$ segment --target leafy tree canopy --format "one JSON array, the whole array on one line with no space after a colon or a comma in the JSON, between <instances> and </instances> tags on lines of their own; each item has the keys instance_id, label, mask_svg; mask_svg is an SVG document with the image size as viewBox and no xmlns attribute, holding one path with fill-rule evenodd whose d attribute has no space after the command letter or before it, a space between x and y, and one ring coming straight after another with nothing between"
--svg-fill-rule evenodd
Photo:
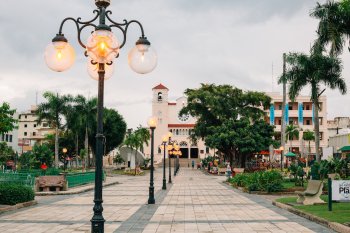
<instances>
[{"instance_id":1,"label":"leafy tree canopy","mask_svg":"<svg viewBox=\"0 0 350 233\"><path fill-rule=\"evenodd\" d=\"M0 165L4 164L7 161L11 159L13 159L13 157L15 153L11 147L6 144L8 143L4 142L0 142Z\"/></svg>"},{"instance_id":2,"label":"leafy tree canopy","mask_svg":"<svg viewBox=\"0 0 350 233\"><path fill-rule=\"evenodd\" d=\"M194 141L200 138L205 140L206 145L212 148L216 148L227 156L232 163L234 157L243 164L244 156L258 151L267 149L270 145L276 143L272 140L273 132L273 126L268 125L264 120L264 112L262 107L267 108L270 104L271 98L262 92L246 91L227 85L203 84L197 89L188 89L184 92L188 97L188 105L183 108L179 114L190 114L198 119L191 136Z\"/></svg>"},{"instance_id":3,"label":"leafy tree canopy","mask_svg":"<svg viewBox=\"0 0 350 233\"><path fill-rule=\"evenodd\" d=\"M0 104L0 134L6 133L13 130L16 126L17 120L13 118L13 116L16 110L10 108L10 106L8 103L4 102L1 106Z\"/></svg>"}]
</instances>

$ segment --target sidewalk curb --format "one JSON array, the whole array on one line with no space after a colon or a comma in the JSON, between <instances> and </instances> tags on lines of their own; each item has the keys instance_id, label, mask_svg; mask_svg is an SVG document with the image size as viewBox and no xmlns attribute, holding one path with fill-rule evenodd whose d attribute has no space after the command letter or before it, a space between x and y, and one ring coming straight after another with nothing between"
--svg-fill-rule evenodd
<instances>
[{"instance_id":1,"label":"sidewalk curb","mask_svg":"<svg viewBox=\"0 0 350 233\"><path fill-rule=\"evenodd\" d=\"M0 208L0 216L3 213L14 210L20 209L26 207L32 206L37 204L37 201L35 200L27 202L25 202L16 204L16 205L9 206L3 207Z\"/></svg>"},{"instance_id":2,"label":"sidewalk curb","mask_svg":"<svg viewBox=\"0 0 350 233\"><path fill-rule=\"evenodd\" d=\"M42 196L59 195L69 195L78 194L90 191L94 189L94 185L89 185L84 188L80 187L82 188L78 190L67 191L51 192L35 192L35 195L38 196ZM112 182L103 184L103 187L112 186L110 185L121 184L117 181Z\"/></svg>"},{"instance_id":3,"label":"sidewalk curb","mask_svg":"<svg viewBox=\"0 0 350 233\"><path fill-rule=\"evenodd\" d=\"M273 205L297 215L305 218L311 221L318 223L331 229L340 233L346 233L350 232L350 227L348 227L342 224L334 222L331 222L323 218L310 214L294 208L293 207L279 202L273 201L272 202Z\"/></svg>"}]
</instances>

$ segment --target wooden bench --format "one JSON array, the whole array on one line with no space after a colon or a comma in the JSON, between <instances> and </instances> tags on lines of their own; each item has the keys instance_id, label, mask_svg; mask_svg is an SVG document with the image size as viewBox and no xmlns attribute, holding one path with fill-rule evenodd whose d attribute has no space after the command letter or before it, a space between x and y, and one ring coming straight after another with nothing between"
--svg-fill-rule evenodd
<instances>
[{"instance_id":1,"label":"wooden bench","mask_svg":"<svg viewBox=\"0 0 350 233\"><path fill-rule=\"evenodd\" d=\"M297 203L305 205L311 205L321 203L325 203L324 201L320 199L321 193L322 195L323 182L319 180L309 180L308 183L307 189L304 191L295 191L295 192L298 196Z\"/></svg>"},{"instance_id":2,"label":"wooden bench","mask_svg":"<svg viewBox=\"0 0 350 233\"><path fill-rule=\"evenodd\" d=\"M40 176L37 178L36 179L35 183L36 191L45 191L43 192L51 191L53 188L54 190L55 191L63 191L67 190L67 181L66 181L64 176L62 175L58 176Z\"/></svg>"},{"instance_id":3,"label":"wooden bench","mask_svg":"<svg viewBox=\"0 0 350 233\"><path fill-rule=\"evenodd\" d=\"M244 168L233 168L233 172L232 177L233 177L238 174L244 173Z\"/></svg>"}]
</instances>

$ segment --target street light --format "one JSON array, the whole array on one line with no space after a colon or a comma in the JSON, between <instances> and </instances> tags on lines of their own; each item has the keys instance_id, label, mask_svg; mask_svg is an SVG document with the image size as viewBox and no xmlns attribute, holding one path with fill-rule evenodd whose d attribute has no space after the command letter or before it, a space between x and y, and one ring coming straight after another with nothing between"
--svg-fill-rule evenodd
<instances>
[{"instance_id":1,"label":"street light","mask_svg":"<svg viewBox=\"0 0 350 233\"><path fill-rule=\"evenodd\" d=\"M168 152L169 166L169 176L168 183L172 183L171 176L171 159L170 155L172 154L172 147L173 149L171 142L172 144L171 139L171 137L174 135L170 132L168 132L168 149L167 147Z\"/></svg>"},{"instance_id":2,"label":"street light","mask_svg":"<svg viewBox=\"0 0 350 233\"><path fill-rule=\"evenodd\" d=\"M67 39L62 32L63 27L66 22L71 21L75 24L77 31L78 42L85 50L85 56L88 57L88 73L94 78L98 79L98 95L97 118L96 152L95 188L94 199L93 216L91 220L91 232L96 233L104 232L104 224L105 220L102 214L103 210L102 203L102 166L103 144L104 137L103 132L103 108L104 86L104 80L113 73L108 71L113 68L114 58L118 57L120 49L125 45L128 27L133 24L137 24L141 32L141 36L137 41L135 46L128 55L128 62L131 69L138 73L143 74L151 72L157 66L157 56L150 43L145 36L143 28L140 22L133 20L129 21L125 20L121 23L114 22L110 16L113 12L105 10L110 4L110 0L95 0L97 9L92 12L96 15L90 21L82 21L80 17L76 19L69 17L64 19L60 25L58 34L53 38L51 43L47 46L45 53L45 60L48 67L53 70L59 72L67 70L74 64L75 54L73 47L69 44ZM86 43L82 43L81 32L88 28L92 28L93 30ZM120 43L112 32L112 28L120 30L123 36Z\"/></svg>"},{"instance_id":3,"label":"street light","mask_svg":"<svg viewBox=\"0 0 350 233\"><path fill-rule=\"evenodd\" d=\"M165 190L166 190L166 176L165 172L166 174L165 168L166 170L165 161L166 150L166 146L168 139L168 137L167 136L163 136L162 140L163 150L163 182L162 189Z\"/></svg>"},{"instance_id":4,"label":"street light","mask_svg":"<svg viewBox=\"0 0 350 233\"><path fill-rule=\"evenodd\" d=\"M153 117L149 119L148 124L151 130L151 161L150 176L150 180L149 195L148 204L155 204L154 191L154 163L153 165L154 157L154 131L156 127L156 118Z\"/></svg>"}]
</instances>

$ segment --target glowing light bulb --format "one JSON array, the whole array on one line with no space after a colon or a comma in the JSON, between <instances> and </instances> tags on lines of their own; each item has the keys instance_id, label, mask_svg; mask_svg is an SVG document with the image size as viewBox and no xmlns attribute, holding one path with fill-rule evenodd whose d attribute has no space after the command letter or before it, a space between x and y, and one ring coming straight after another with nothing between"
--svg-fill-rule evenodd
<instances>
[{"instance_id":1,"label":"glowing light bulb","mask_svg":"<svg viewBox=\"0 0 350 233\"><path fill-rule=\"evenodd\" d=\"M62 52L59 50L57 53L57 59L60 60L62 59Z\"/></svg>"}]
</instances>

